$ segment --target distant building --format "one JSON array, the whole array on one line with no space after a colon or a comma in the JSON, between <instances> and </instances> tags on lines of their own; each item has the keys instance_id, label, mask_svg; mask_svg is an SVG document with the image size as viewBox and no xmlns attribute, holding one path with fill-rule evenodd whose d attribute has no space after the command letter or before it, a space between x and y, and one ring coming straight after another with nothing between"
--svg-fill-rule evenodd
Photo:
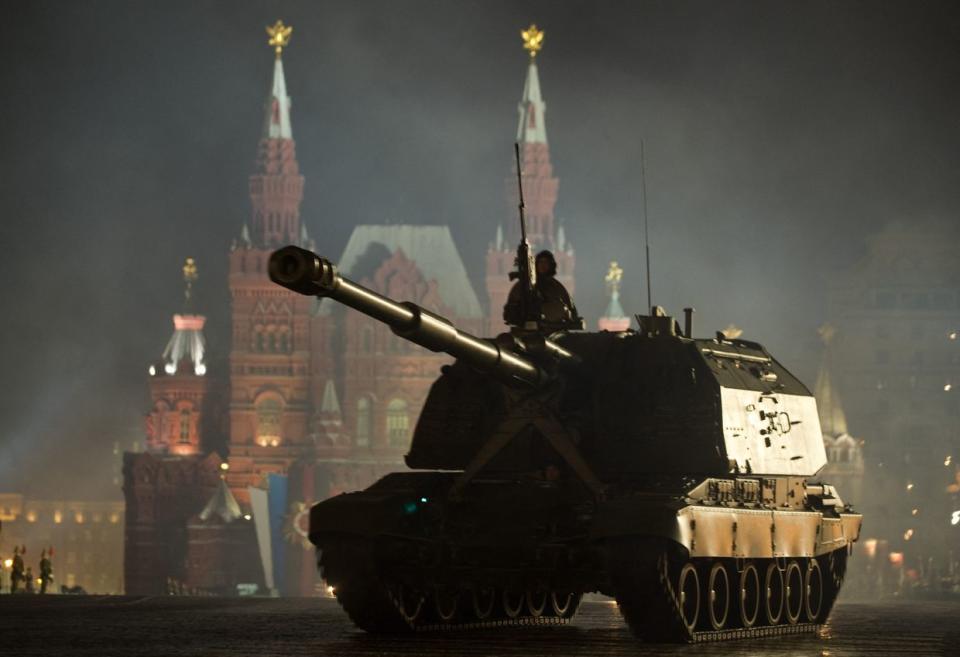
<instances>
[{"instance_id":1,"label":"distant building","mask_svg":"<svg viewBox=\"0 0 960 657\"><path fill-rule=\"evenodd\" d=\"M892 224L868 239L866 254L846 272L831 279L828 301L829 320L837 331L831 346L834 382L843 399L847 418L869 439L866 472L870 493L864 501L868 528L870 515L883 520L875 525L878 539L889 540L891 549L939 559L947 554L946 539L952 505L944 490L954 480L960 448L960 266L960 231L956 223L936 226Z\"/></svg>"},{"instance_id":2,"label":"distant building","mask_svg":"<svg viewBox=\"0 0 960 657\"><path fill-rule=\"evenodd\" d=\"M42 550L53 548L54 590L61 585L80 586L89 593L118 594L124 591L122 547L124 530L124 503L117 501L82 501L33 499L18 493L0 493L0 562L11 558L15 546L26 546L27 550L24 560L37 573ZM3 587L10 587L10 570L3 567Z\"/></svg>"},{"instance_id":3,"label":"distant building","mask_svg":"<svg viewBox=\"0 0 960 657\"><path fill-rule=\"evenodd\" d=\"M233 335L227 371L214 371L205 360L204 317L186 311L174 316L174 333L162 359L150 368L151 409L147 418L147 453L126 455L125 476L127 503L126 569L128 593L157 592L170 578L191 588L224 592L241 583L266 584L263 577L254 577L228 556L242 552L244 562L259 565L253 527L258 522L251 497L273 475L285 475L287 486L282 545L271 544L271 551L282 551L283 572L275 573L274 587L286 595L311 595L318 587L314 550L305 539L306 511L311 505L334 494L366 487L385 474L400 469L426 395L450 357L422 349L397 337L385 326L336 303L295 294L271 283L266 274L269 253L286 243L315 248L299 212L305 181L299 170L281 52L286 42L281 38L277 53L254 170L249 180L252 216L238 228L228 259ZM336 263L344 275L384 295L418 304L477 335L506 329L501 318L520 230L516 219L516 171L506 177L508 206L487 254L487 312L482 308L448 226L408 224L356 226ZM559 184L550 161L537 66L531 57L520 105L518 129L530 241L534 249L551 248L558 262L558 278L573 292L574 252L553 217Z\"/></svg>"}]
</instances>

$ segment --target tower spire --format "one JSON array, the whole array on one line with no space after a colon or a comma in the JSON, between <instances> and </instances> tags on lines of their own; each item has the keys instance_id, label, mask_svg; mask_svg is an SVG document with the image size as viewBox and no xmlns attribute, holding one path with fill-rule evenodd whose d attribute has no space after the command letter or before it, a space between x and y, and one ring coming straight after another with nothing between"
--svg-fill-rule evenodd
<instances>
[{"instance_id":1,"label":"tower spire","mask_svg":"<svg viewBox=\"0 0 960 657\"><path fill-rule=\"evenodd\" d=\"M824 352L814 389L814 394L817 401L822 432L834 438L848 433L847 419L836 388L832 380L831 369L832 343L836 330L831 324L825 324L817 330L824 345Z\"/></svg>"},{"instance_id":2,"label":"tower spire","mask_svg":"<svg viewBox=\"0 0 960 657\"><path fill-rule=\"evenodd\" d=\"M619 291L623 274L623 270L616 261L611 261L605 279L610 295L610 299L603 317L599 319L598 326L601 330L614 331L626 331L630 325L630 320L624 312L619 300Z\"/></svg>"},{"instance_id":3,"label":"tower spire","mask_svg":"<svg viewBox=\"0 0 960 657\"><path fill-rule=\"evenodd\" d=\"M547 140L544 117L546 106L541 95L538 71L536 64L536 55L542 48L545 33L537 28L534 23L529 28L521 31L521 36L524 42L523 48L530 53L530 59L522 97L518 107L519 118L516 141L520 143L539 143L546 144Z\"/></svg>"},{"instance_id":4,"label":"tower spire","mask_svg":"<svg viewBox=\"0 0 960 657\"><path fill-rule=\"evenodd\" d=\"M189 312L192 306L192 288L194 283L198 278L198 273L196 263L192 257L188 257L185 261L182 270L185 287L184 292L184 308L185 312Z\"/></svg>"},{"instance_id":5,"label":"tower spire","mask_svg":"<svg viewBox=\"0 0 960 657\"><path fill-rule=\"evenodd\" d=\"M273 26L267 27L268 43L275 53L274 73L270 92L266 100L264 122L256 162L256 171L250 178L250 190L253 212L250 241L254 247L270 249L285 243L296 243L300 236L299 209L303 191L303 178L299 173L290 119L291 100L287 93L281 54L288 43L293 29L278 20Z\"/></svg>"},{"instance_id":6,"label":"tower spire","mask_svg":"<svg viewBox=\"0 0 960 657\"><path fill-rule=\"evenodd\" d=\"M293 30L292 26L286 26L279 20L272 26L265 27L269 36L268 45L274 48L276 54L271 92L267 100L263 134L264 139L292 139L292 132L290 118L290 99L287 92L281 54L284 47L288 45Z\"/></svg>"}]
</instances>

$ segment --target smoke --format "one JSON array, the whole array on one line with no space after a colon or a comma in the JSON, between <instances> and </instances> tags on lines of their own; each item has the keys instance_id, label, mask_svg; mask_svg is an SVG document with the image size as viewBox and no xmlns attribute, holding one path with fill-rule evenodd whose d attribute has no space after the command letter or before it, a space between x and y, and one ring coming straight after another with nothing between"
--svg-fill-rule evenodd
<instances>
[{"instance_id":1,"label":"smoke","mask_svg":"<svg viewBox=\"0 0 960 657\"><path fill-rule=\"evenodd\" d=\"M638 142L645 140L654 300L674 313L695 305L700 335L735 323L811 382L815 329L825 318L826 282L863 254L865 239L889 221L956 216L960 163L958 20L950 4L803 3L465 2L234 3L227 13L219 3L21 3L0 40L8 65L0 73L8 100L0 110L4 219L1 223L4 320L0 333L7 383L0 404L0 484L109 481L111 444L130 441L145 406L146 366L162 352L181 302L179 266L187 255L199 261L198 309L208 315L207 342L222 355L229 349L229 301L226 290L226 250L249 215L247 192L273 62L262 27L281 17L296 29L284 58L300 166L306 180L302 217L324 254L337 258L355 224L385 222L450 224L481 300L484 253L499 224L516 220L504 197L526 60L517 31L534 20L546 31L545 49L538 58L552 159L560 184L557 212L577 253L577 307L593 321L606 305L602 276L611 259L625 267L621 301L630 313L646 306Z\"/></svg>"}]
</instances>

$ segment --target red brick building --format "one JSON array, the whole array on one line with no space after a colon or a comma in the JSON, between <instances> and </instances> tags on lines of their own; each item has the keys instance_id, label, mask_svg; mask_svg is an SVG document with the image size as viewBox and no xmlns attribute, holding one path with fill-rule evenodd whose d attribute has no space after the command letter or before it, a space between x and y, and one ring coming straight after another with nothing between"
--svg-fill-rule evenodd
<instances>
[{"instance_id":1,"label":"red brick building","mask_svg":"<svg viewBox=\"0 0 960 657\"><path fill-rule=\"evenodd\" d=\"M285 527L285 572L276 573L275 586L286 594L313 594L317 588L313 550L304 539L305 509L315 502L345 491L363 488L390 471L402 469L414 425L430 387L449 358L400 340L386 327L333 302L296 295L269 282L265 269L271 251L288 243L314 248L299 211L305 183L298 166L282 60L278 51L255 166L249 182L251 217L239 228L229 255L229 286L232 314L232 337L228 372L210 372L219 379L209 379L202 358L202 316L177 315L174 320L181 344L191 346L188 356L174 355L152 369L151 390L154 402L148 421L148 454L128 457L125 489L128 499L127 574L128 592L147 592L147 583L158 581L157 567L180 575L204 589L228 590L228 577L240 577L234 566L219 566L220 577L203 579L202 571L225 558L227 545L235 545L252 510L250 488L264 488L267 474L288 474L289 491ZM330 253L344 275L389 297L413 302L450 319L459 327L482 335L502 332L501 309L506 299L519 231L516 218L516 172L508 169L505 217L487 254L487 313L481 306L448 227L436 225L356 225L341 255ZM574 252L553 218L559 181L554 177L549 155L537 67L531 57L520 105L517 139L521 144L529 238L534 249L549 248L557 255L559 278L573 291ZM206 447L207 437L194 432L203 425L204 402L214 388L226 399L225 465ZM161 504L169 504L178 524L179 546L159 545L151 520ZM176 473L185 490L177 497L167 489L168 473ZM233 499L241 514L209 513L202 523L202 508L230 508ZM162 547L172 555L162 563L151 555ZM227 486L219 488L221 473Z\"/></svg>"}]
</instances>

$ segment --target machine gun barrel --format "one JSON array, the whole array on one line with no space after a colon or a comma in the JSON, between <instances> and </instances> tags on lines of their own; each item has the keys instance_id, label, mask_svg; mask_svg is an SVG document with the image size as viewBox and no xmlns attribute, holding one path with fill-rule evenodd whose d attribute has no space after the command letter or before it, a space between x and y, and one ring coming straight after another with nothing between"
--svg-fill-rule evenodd
<instances>
[{"instance_id":1,"label":"machine gun barrel","mask_svg":"<svg viewBox=\"0 0 960 657\"><path fill-rule=\"evenodd\" d=\"M269 259L269 275L272 281L300 294L331 298L388 325L396 335L435 352L444 352L506 382L514 383L518 381L535 386L543 382L546 376L543 370L534 362L505 348L490 340L479 338L456 328L447 320L411 302L396 302L342 276L332 262L310 251L291 245L274 252Z\"/></svg>"}]
</instances>

